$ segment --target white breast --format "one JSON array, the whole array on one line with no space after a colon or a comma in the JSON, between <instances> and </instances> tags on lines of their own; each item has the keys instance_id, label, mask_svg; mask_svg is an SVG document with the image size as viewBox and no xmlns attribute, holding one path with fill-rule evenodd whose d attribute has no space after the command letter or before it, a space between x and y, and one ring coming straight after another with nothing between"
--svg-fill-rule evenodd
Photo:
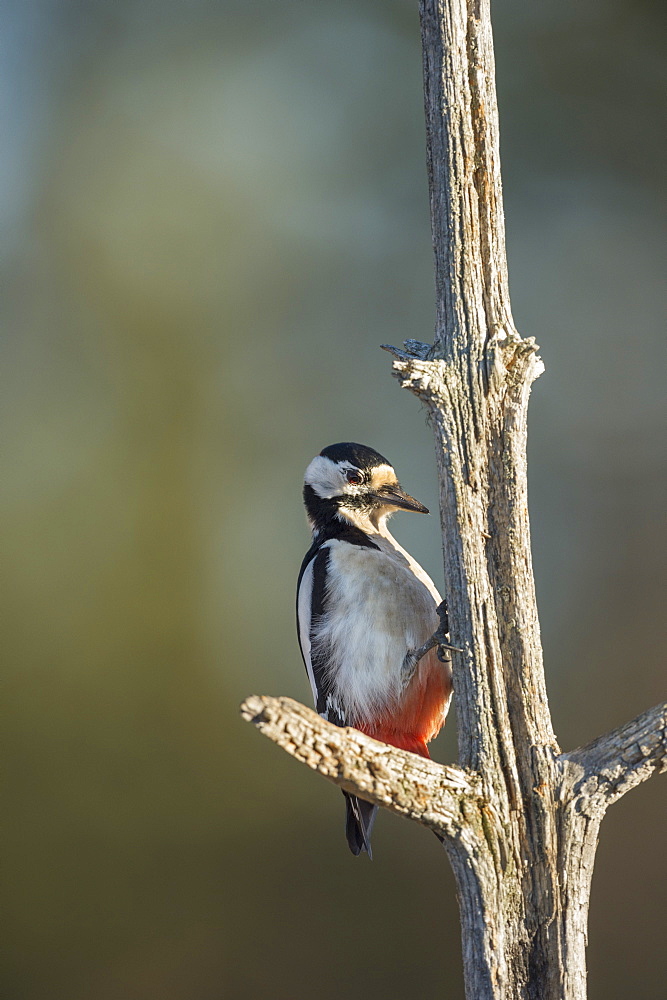
<instances>
[{"instance_id":1,"label":"white breast","mask_svg":"<svg viewBox=\"0 0 667 1000\"><path fill-rule=\"evenodd\" d=\"M329 541L330 557L327 579L327 610L313 636L313 647L320 650L327 662L334 695L351 724L360 719L371 720L386 711L400 696L402 689L401 669L407 652L418 648L434 633L439 623L436 607L440 600L437 590L428 576L403 550L399 549L388 534L381 539L377 534L372 540L382 546L379 550L353 545L337 540Z\"/></svg>"}]
</instances>

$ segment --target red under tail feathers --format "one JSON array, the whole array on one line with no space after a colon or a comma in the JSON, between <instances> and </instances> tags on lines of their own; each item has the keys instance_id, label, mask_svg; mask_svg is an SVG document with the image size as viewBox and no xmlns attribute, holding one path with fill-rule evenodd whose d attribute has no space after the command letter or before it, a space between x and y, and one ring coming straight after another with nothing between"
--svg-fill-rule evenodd
<instances>
[{"instance_id":1,"label":"red under tail feathers","mask_svg":"<svg viewBox=\"0 0 667 1000\"><path fill-rule=\"evenodd\" d=\"M430 760L430 754L424 739L416 735L404 733L399 733L389 730L384 730L380 728L371 730L372 729L362 729L368 735L377 740L407 751L420 755Z\"/></svg>"},{"instance_id":2,"label":"red under tail feathers","mask_svg":"<svg viewBox=\"0 0 667 1000\"><path fill-rule=\"evenodd\" d=\"M447 707L452 688L451 679L433 652L427 655L396 709L382 718L374 720L374 725L359 727L370 736L389 744L430 759L430 755L426 744L436 736L444 724Z\"/></svg>"}]
</instances>

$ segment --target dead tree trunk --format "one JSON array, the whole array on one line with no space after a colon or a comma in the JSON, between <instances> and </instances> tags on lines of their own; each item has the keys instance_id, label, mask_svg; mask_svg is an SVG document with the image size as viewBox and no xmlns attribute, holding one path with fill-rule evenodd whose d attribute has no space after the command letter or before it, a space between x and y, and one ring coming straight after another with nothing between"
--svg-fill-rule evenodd
<instances>
[{"instance_id":1,"label":"dead tree trunk","mask_svg":"<svg viewBox=\"0 0 667 1000\"><path fill-rule=\"evenodd\" d=\"M492 39L488 0L421 0L428 162L437 295L437 320L433 347L408 340L403 351L393 348L395 375L424 402L434 432L439 473L446 590L450 609L451 641L464 652L452 654L459 735L459 766L445 767L378 743L350 729L338 729L289 699L248 698L243 715L292 754L345 789L427 825L441 835L456 878L461 915L466 996L471 1000L584 1000L586 993L585 953L590 885L600 822L608 806L637 783L667 767L667 702L649 711L622 728L572 753L559 752L548 708L531 562L526 473L527 408L531 384L542 370L535 342L518 336L511 317L506 266Z\"/></svg>"}]
</instances>

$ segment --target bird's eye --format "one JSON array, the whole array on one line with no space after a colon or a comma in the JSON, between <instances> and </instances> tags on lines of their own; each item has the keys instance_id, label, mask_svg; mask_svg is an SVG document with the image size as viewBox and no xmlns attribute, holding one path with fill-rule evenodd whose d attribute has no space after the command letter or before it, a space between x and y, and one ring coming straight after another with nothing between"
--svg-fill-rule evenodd
<instances>
[{"instance_id":1,"label":"bird's eye","mask_svg":"<svg viewBox=\"0 0 667 1000\"><path fill-rule=\"evenodd\" d=\"M352 485L359 485L362 481L362 477L358 472L353 470L346 471L347 482Z\"/></svg>"}]
</instances>

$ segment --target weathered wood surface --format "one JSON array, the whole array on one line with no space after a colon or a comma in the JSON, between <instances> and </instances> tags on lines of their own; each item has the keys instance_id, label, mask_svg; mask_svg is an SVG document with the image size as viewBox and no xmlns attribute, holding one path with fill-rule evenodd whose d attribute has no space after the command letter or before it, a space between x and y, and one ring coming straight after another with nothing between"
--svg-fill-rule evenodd
<instances>
[{"instance_id":1,"label":"weathered wood surface","mask_svg":"<svg viewBox=\"0 0 667 1000\"><path fill-rule=\"evenodd\" d=\"M667 703L648 711L627 725L579 750L561 755L548 708L531 560L526 467L527 408L531 385L543 369L533 338L521 339L513 325L508 292L491 25L488 0L421 0L427 147L437 298L437 319L433 346L407 340L403 348L391 348L396 378L423 401L433 431L439 474L445 581L453 645L463 651L452 653L459 742L459 767L445 767L380 744L350 729L337 729L288 699L251 698L243 705L244 716L287 751L345 789L427 825L441 835L456 877L461 916L466 994L469 1000L582 1000L586 995L585 952L590 885L600 822L608 805L642 780L667 767Z\"/></svg>"},{"instance_id":2,"label":"weathered wood surface","mask_svg":"<svg viewBox=\"0 0 667 1000\"><path fill-rule=\"evenodd\" d=\"M466 969L467 994L474 997L514 997L585 996L585 950L588 901L599 824L608 805L641 781L667 769L667 703L659 705L620 728L571 753L552 756L554 786L532 789L532 799L553 810L557 842L549 853L547 845L536 844L538 855L555 852L559 876L558 905L549 893L540 858L537 873L526 872L532 862L521 852L510 858L511 838L506 838L493 789L488 797L481 776L458 767L441 765L376 741L354 729L335 727L308 708L287 697L250 696L241 707L242 716L291 755L342 788L430 828L443 839L457 876L464 923L464 960L476 970ZM513 904L477 910L480 899L513 889L517 872L529 878L537 911L531 923ZM518 938L536 968L526 982L516 977L516 957L503 951L521 928ZM555 927L538 923L545 907L552 913L560 909L570 917ZM552 973L540 962L555 946L559 957ZM511 922L514 914L516 925L501 927L500 918ZM531 981L535 989L526 992Z\"/></svg>"},{"instance_id":3,"label":"weathered wood surface","mask_svg":"<svg viewBox=\"0 0 667 1000\"><path fill-rule=\"evenodd\" d=\"M468 775L459 768L441 765L412 753L388 746L352 728L340 728L322 719L316 712L289 698L283 697L251 696L240 706L243 717L290 754L346 790L441 832L447 829L453 832L463 827L462 802L467 799L474 800L481 795L481 784L475 775Z\"/></svg>"}]
</instances>

